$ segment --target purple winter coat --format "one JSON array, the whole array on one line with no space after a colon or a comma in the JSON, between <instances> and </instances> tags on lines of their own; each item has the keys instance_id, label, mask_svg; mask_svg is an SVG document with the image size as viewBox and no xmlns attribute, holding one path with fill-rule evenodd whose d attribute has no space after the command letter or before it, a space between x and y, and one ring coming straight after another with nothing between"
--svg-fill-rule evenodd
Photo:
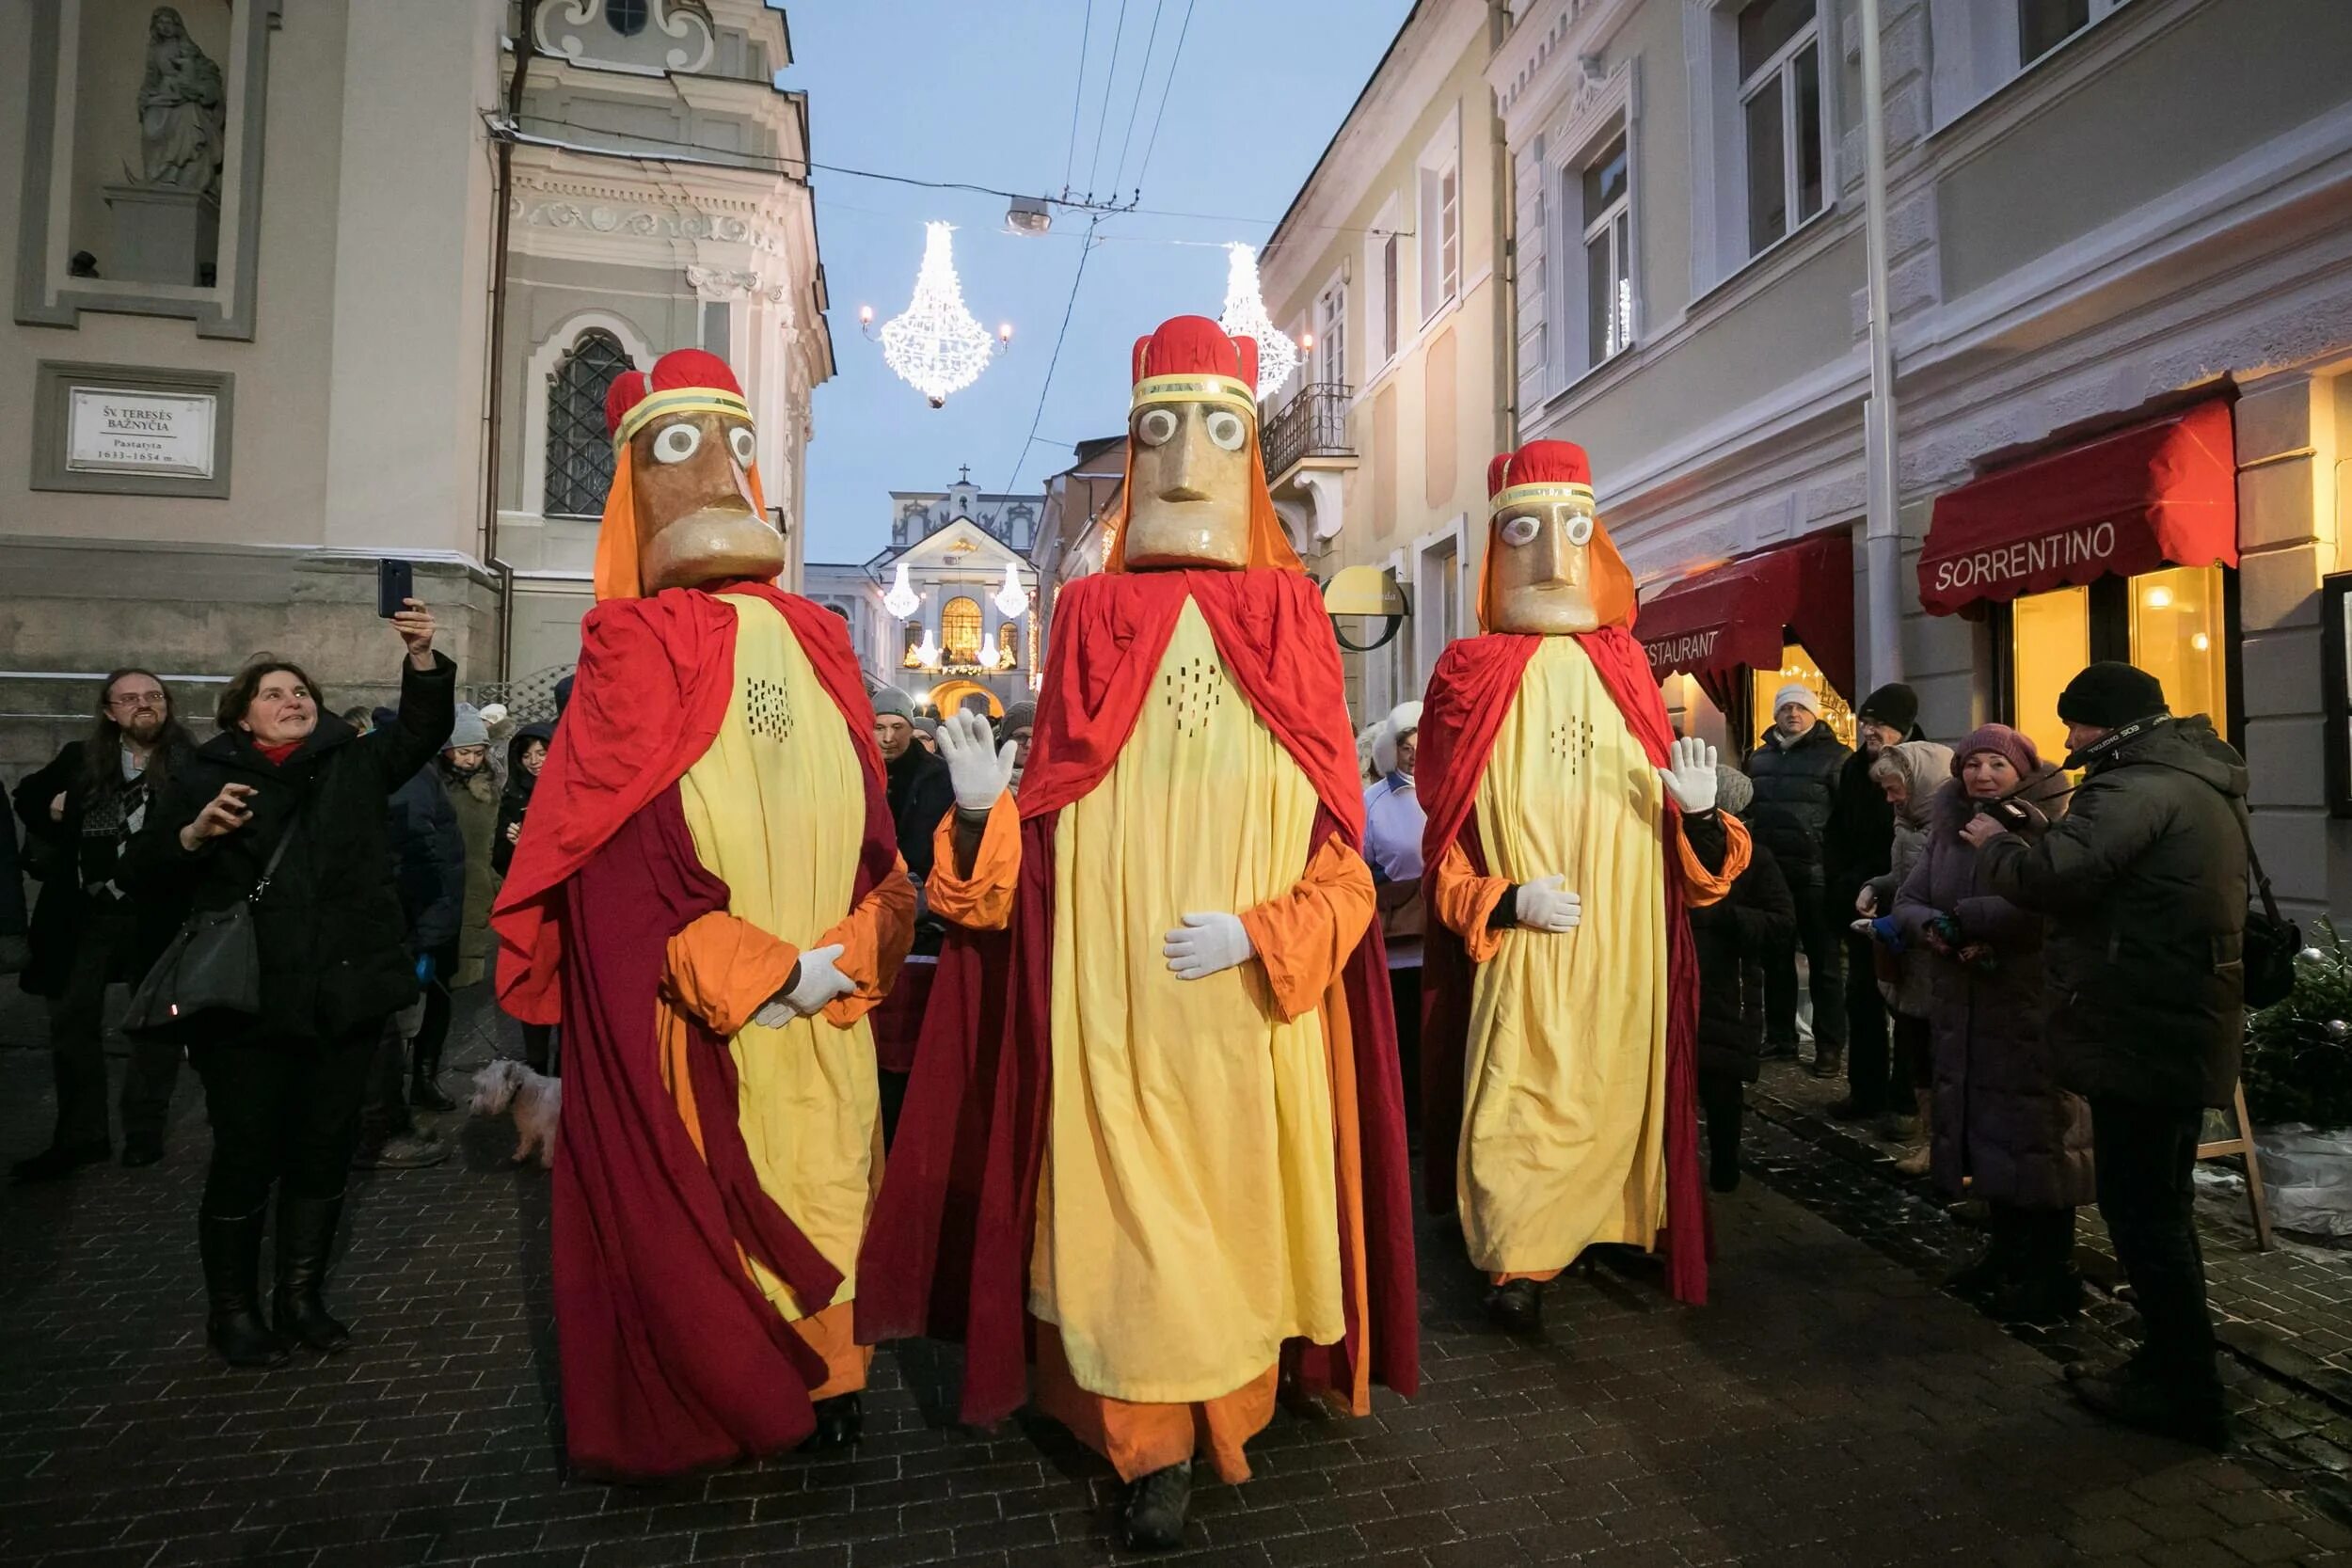
<instances>
[{"instance_id":1,"label":"purple winter coat","mask_svg":"<svg viewBox=\"0 0 2352 1568\"><path fill-rule=\"evenodd\" d=\"M2090 1120L2086 1102L2059 1086L2055 1051L2048 1037L2042 978L2043 919L1985 890L1978 852L1958 835L1974 808L1956 778L1937 791L1924 852L1896 896L1897 927L1930 968L1933 1059L1932 1171L1938 1189L1957 1196L1969 1177L1971 1196L2021 1208L2052 1209L2090 1204L2095 1196ZM1968 966L1926 949L1925 929L1939 911L1956 916L1964 941L1990 943L1998 957L1994 969ZM2058 768L2046 764L2018 794L2052 817L2062 812L2069 784Z\"/></svg>"}]
</instances>

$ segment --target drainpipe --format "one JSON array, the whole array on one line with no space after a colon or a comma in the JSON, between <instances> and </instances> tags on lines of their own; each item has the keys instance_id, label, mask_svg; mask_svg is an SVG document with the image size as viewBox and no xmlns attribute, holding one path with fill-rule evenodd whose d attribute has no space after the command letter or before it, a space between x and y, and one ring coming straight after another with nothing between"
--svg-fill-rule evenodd
<instances>
[{"instance_id":1,"label":"drainpipe","mask_svg":"<svg viewBox=\"0 0 2352 1568\"><path fill-rule=\"evenodd\" d=\"M1866 154L1865 206L1871 389L1864 419L1867 476L1866 567L1869 686L1901 679L1901 537L1897 496L1895 370L1890 321L1886 221L1887 180L1882 74L1879 0L1859 0Z\"/></svg>"},{"instance_id":2,"label":"drainpipe","mask_svg":"<svg viewBox=\"0 0 2352 1568\"><path fill-rule=\"evenodd\" d=\"M502 683L511 679L514 618L514 569L501 558L498 532L504 344L506 323L512 166L515 144L511 134L496 137L497 185L494 222L486 398L486 451L482 536L485 566L498 577L500 596L497 679ZM514 41L515 60L505 97L505 113L510 131L519 126L519 113L533 49L533 23L539 0L520 0L519 25Z\"/></svg>"}]
</instances>

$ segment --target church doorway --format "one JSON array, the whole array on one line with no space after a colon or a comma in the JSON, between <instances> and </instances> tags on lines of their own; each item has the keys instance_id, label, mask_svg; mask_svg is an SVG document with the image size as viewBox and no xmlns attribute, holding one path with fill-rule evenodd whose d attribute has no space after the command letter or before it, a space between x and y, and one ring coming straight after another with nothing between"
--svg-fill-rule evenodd
<instances>
[{"instance_id":1,"label":"church doorway","mask_svg":"<svg viewBox=\"0 0 2352 1568\"><path fill-rule=\"evenodd\" d=\"M970 698L977 696L984 702L987 714L993 720L1001 719L1004 710L1000 699L987 688L972 680L961 678L950 678L934 687L930 694L930 700L935 712L944 719L962 709Z\"/></svg>"}]
</instances>

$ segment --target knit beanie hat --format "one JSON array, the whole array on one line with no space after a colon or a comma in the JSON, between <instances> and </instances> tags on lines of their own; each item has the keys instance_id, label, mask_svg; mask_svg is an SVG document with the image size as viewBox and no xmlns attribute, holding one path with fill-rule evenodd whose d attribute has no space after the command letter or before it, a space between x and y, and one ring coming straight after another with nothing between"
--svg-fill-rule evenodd
<instances>
[{"instance_id":1,"label":"knit beanie hat","mask_svg":"<svg viewBox=\"0 0 2352 1568\"><path fill-rule=\"evenodd\" d=\"M1719 763L1716 769L1718 783L1717 804L1719 808L1735 816L1744 812L1753 801L1754 786L1747 775L1729 766Z\"/></svg>"},{"instance_id":2,"label":"knit beanie hat","mask_svg":"<svg viewBox=\"0 0 2352 1568\"><path fill-rule=\"evenodd\" d=\"M877 718L893 715L912 721L914 713L910 694L898 688L885 686L872 694L872 705Z\"/></svg>"},{"instance_id":3,"label":"knit beanie hat","mask_svg":"<svg viewBox=\"0 0 2352 1568\"><path fill-rule=\"evenodd\" d=\"M1977 752L1989 752L2005 757L2022 780L2031 778L2041 768L2042 761L2035 744L2030 737L2007 725L1995 722L1980 725L1952 750L1951 775L1959 779L1968 758Z\"/></svg>"},{"instance_id":4,"label":"knit beanie hat","mask_svg":"<svg viewBox=\"0 0 2352 1568\"><path fill-rule=\"evenodd\" d=\"M461 703L456 705L453 728L443 747L444 751L471 746L487 746L489 738L488 728L479 709L469 704Z\"/></svg>"},{"instance_id":5,"label":"knit beanie hat","mask_svg":"<svg viewBox=\"0 0 2352 1568\"><path fill-rule=\"evenodd\" d=\"M1792 703L1802 705L1819 719L1821 715L1820 699L1812 688L1801 682L1791 682L1783 686L1775 694L1772 701L1772 714L1776 717L1781 708Z\"/></svg>"},{"instance_id":6,"label":"knit beanie hat","mask_svg":"<svg viewBox=\"0 0 2352 1568\"><path fill-rule=\"evenodd\" d=\"M936 737L939 728L939 721L935 717L925 715L912 717L911 723L919 734Z\"/></svg>"},{"instance_id":7,"label":"knit beanie hat","mask_svg":"<svg viewBox=\"0 0 2352 1568\"><path fill-rule=\"evenodd\" d=\"M999 742L1011 738L1015 732L1023 728L1034 729L1037 716L1037 707L1035 702L1024 700L1009 705L996 725L996 736Z\"/></svg>"},{"instance_id":8,"label":"knit beanie hat","mask_svg":"<svg viewBox=\"0 0 2352 1568\"><path fill-rule=\"evenodd\" d=\"M1901 683L1891 683L1881 687L1869 694L1857 711L1857 721L1885 725L1907 736L1917 722L1918 699L1911 688Z\"/></svg>"},{"instance_id":9,"label":"knit beanie hat","mask_svg":"<svg viewBox=\"0 0 2352 1568\"><path fill-rule=\"evenodd\" d=\"M2069 682L2058 700L2058 718L2069 722L2112 730L2167 711L2166 699L2159 679L2128 663L2113 660L2091 663Z\"/></svg>"}]
</instances>

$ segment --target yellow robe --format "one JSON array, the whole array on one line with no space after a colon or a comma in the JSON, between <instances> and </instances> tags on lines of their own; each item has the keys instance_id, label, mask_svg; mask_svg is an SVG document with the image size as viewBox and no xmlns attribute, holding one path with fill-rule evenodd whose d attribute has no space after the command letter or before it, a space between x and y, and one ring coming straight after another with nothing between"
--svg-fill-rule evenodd
<instances>
[{"instance_id":1,"label":"yellow robe","mask_svg":"<svg viewBox=\"0 0 2352 1568\"><path fill-rule=\"evenodd\" d=\"M864 779L847 728L788 626L771 603L746 595L723 595L738 616L734 690L719 736L681 780L683 809L699 860L729 885L729 914L801 950L821 944L850 911L866 807ZM869 1026L861 1013L845 1023L827 1016L792 1020L777 1029L744 1022L729 1046L739 1079L739 1126L762 1186L843 1275L833 1303L802 1303L764 1265L748 1261L757 1282L784 1318L798 1321L852 1300L857 1252L882 1168L876 1059ZM836 1335L809 1333L833 1360L849 1349L846 1314Z\"/></svg>"},{"instance_id":2,"label":"yellow robe","mask_svg":"<svg viewBox=\"0 0 2352 1568\"><path fill-rule=\"evenodd\" d=\"M1509 928L1476 971L1467 1038L1464 1126L1457 1157L1458 1208L1471 1262L1497 1275L1555 1273L1596 1242L1652 1246L1665 1219L1664 1133L1668 960L1660 778L1576 639L1550 637L1532 657L1499 732L1475 800L1476 823L1490 875L1519 884L1558 873L1582 900L1582 927L1567 933Z\"/></svg>"},{"instance_id":3,"label":"yellow robe","mask_svg":"<svg viewBox=\"0 0 2352 1568\"><path fill-rule=\"evenodd\" d=\"M1293 891L1305 865L1318 803L1312 786L1227 676L1201 612L1184 605L1135 730L1111 770L1087 796L1062 810L1057 827L1051 1121L1039 1190L1030 1311L1058 1327L1062 1352L1079 1387L1119 1400L1162 1403L1210 1401L1265 1378L1287 1338L1336 1343L1345 1329L1338 1248L1331 1075L1319 1009L1285 1018L1259 960L1192 982L1175 976L1162 952L1166 935L1189 911L1246 912Z\"/></svg>"}]
</instances>

